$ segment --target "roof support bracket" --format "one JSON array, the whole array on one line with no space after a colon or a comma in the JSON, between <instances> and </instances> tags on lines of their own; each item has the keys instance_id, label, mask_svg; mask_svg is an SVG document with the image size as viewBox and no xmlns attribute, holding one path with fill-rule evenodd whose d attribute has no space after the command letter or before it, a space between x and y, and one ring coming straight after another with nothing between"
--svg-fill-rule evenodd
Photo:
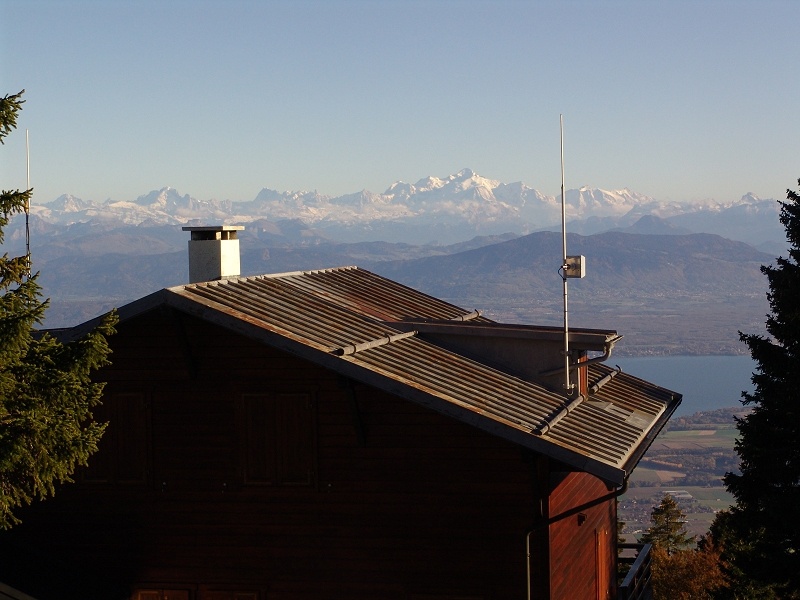
<instances>
[{"instance_id":1,"label":"roof support bracket","mask_svg":"<svg viewBox=\"0 0 800 600\"><path fill-rule=\"evenodd\" d=\"M332 354L340 356L354 354L358 352L375 348L410 337L416 336L418 331L410 331L410 332L394 334L365 342L337 348L331 351Z\"/></svg>"},{"instance_id":2,"label":"roof support bracket","mask_svg":"<svg viewBox=\"0 0 800 600\"><path fill-rule=\"evenodd\" d=\"M589 386L589 394L592 395L596 394L604 385L610 381L617 375L622 372L622 369L618 366L615 368L617 369L610 372L599 380Z\"/></svg>"},{"instance_id":3,"label":"roof support bracket","mask_svg":"<svg viewBox=\"0 0 800 600\"><path fill-rule=\"evenodd\" d=\"M481 313L479 310L474 310L473 312L463 315L459 315L448 320L453 321L458 321L463 322L472 320L480 317Z\"/></svg>"},{"instance_id":4,"label":"roof support bracket","mask_svg":"<svg viewBox=\"0 0 800 600\"><path fill-rule=\"evenodd\" d=\"M533 435L541 436L545 434L553 428L561 419L567 415L586 399L581 393L580 394L562 405L558 410L541 424L532 430Z\"/></svg>"}]
</instances>

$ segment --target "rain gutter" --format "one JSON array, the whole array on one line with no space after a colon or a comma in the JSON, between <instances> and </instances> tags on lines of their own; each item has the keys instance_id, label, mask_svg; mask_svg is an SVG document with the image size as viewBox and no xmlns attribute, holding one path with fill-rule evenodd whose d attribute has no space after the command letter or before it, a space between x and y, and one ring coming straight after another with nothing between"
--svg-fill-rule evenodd
<instances>
[{"instance_id":1,"label":"rain gutter","mask_svg":"<svg viewBox=\"0 0 800 600\"><path fill-rule=\"evenodd\" d=\"M624 336L618 335L605 342L602 355L587 360L573 365L569 368L572 370L605 361L610 358L615 344ZM564 371L566 367L558 367L558 368L540 372L539 375L546 376L555 375Z\"/></svg>"}]
</instances>

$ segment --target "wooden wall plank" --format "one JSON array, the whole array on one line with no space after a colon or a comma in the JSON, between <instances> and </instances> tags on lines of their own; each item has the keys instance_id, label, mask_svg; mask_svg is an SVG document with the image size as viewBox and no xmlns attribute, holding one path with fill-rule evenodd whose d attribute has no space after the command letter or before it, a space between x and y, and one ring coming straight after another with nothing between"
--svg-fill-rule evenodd
<instances>
[{"instance_id":1,"label":"wooden wall plank","mask_svg":"<svg viewBox=\"0 0 800 600\"><path fill-rule=\"evenodd\" d=\"M114 363L103 371L109 403L132 388L147 395L146 423L137 422L135 430L147 430L147 478L135 486L82 482L59 491L55 498L24 511L25 525L4 535L7 543L29 547L43 566L59 572L103 573L108 586L155 590L147 584L191 585L197 600L208 584L219 590L262 590L263 599L377 598L407 600L413 595L447 594L487 599L521 597L526 587L525 537L539 518L541 478L529 454L508 442L367 386L355 385L357 412L338 375L193 318L181 316L182 334L165 312L153 312L123 324L112 342ZM313 399L312 444L316 462L314 480L307 486L253 485L244 477L242 442L248 422L242 422L242 398L254 393L272 397L294 389ZM589 587L586 571L596 546L581 544L585 532L611 523L608 507L591 508L588 521L579 527L571 518L534 534L534 597L543 597L553 577L556 595L573 581ZM549 505L550 514L606 491L603 485L574 473L555 489ZM299 440L304 432L298 429L281 433ZM302 452L293 455L292 469L305 459ZM358 439L357 420L363 424L363 440Z\"/></svg>"}]
</instances>

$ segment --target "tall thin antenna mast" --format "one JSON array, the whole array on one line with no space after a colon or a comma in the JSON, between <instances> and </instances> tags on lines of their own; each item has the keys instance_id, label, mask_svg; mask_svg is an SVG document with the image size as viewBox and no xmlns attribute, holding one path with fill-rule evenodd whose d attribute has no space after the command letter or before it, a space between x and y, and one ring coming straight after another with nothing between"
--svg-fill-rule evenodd
<instances>
[{"instance_id":1,"label":"tall thin antenna mast","mask_svg":"<svg viewBox=\"0 0 800 600\"><path fill-rule=\"evenodd\" d=\"M568 293L567 272L569 268L567 261L566 213L564 151L563 113L560 116L560 147L561 169L561 192L562 208L561 212L562 230L562 267L561 271L563 284L563 319L564 341L564 363L565 381L564 386L568 395L571 395L574 386L570 380L570 361L569 338L568 307Z\"/></svg>"},{"instance_id":2,"label":"tall thin antenna mast","mask_svg":"<svg viewBox=\"0 0 800 600\"><path fill-rule=\"evenodd\" d=\"M29 222L30 200L28 195L25 202L25 225L26 247L26 255L28 275L30 275L31 271L30 233ZM29 130L26 128L26 170L27 184L26 191L31 190L30 179L30 165L29 142Z\"/></svg>"}]
</instances>

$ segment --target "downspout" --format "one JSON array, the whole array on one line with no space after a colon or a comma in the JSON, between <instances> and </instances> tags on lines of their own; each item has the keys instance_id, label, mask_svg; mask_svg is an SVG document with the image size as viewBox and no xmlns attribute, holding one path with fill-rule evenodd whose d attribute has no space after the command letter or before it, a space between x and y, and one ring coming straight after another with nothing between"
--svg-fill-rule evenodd
<instances>
[{"instance_id":1,"label":"downspout","mask_svg":"<svg viewBox=\"0 0 800 600\"><path fill-rule=\"evenodd\" d=\"M605 342L603 349L603 354L573 365L571 368L576 369L584 367L593 364L606 361L611 357L614 346L622 337L620 334ZM539 372L539 376L546 376L558 374L565 368L563 366L545 371Z\"/></svg>"},{"instance_id":2,"label":"downspout","mask_svg":"<svg viewBox=\"0 0 800 600\"><path fill-rule=\"evenodd\" d=\"M527 581L527 600L532 600L531 548L530 541L532 535L538 531L551 525L567 517L572 516L609 500L617 498L625 493L628 489L628 477L626 477L620 487L605 495L583 504L565 511L554 517L548 518L542 523L533 527L526 532L526 559Z\"/></svg>"}]
</instances>

